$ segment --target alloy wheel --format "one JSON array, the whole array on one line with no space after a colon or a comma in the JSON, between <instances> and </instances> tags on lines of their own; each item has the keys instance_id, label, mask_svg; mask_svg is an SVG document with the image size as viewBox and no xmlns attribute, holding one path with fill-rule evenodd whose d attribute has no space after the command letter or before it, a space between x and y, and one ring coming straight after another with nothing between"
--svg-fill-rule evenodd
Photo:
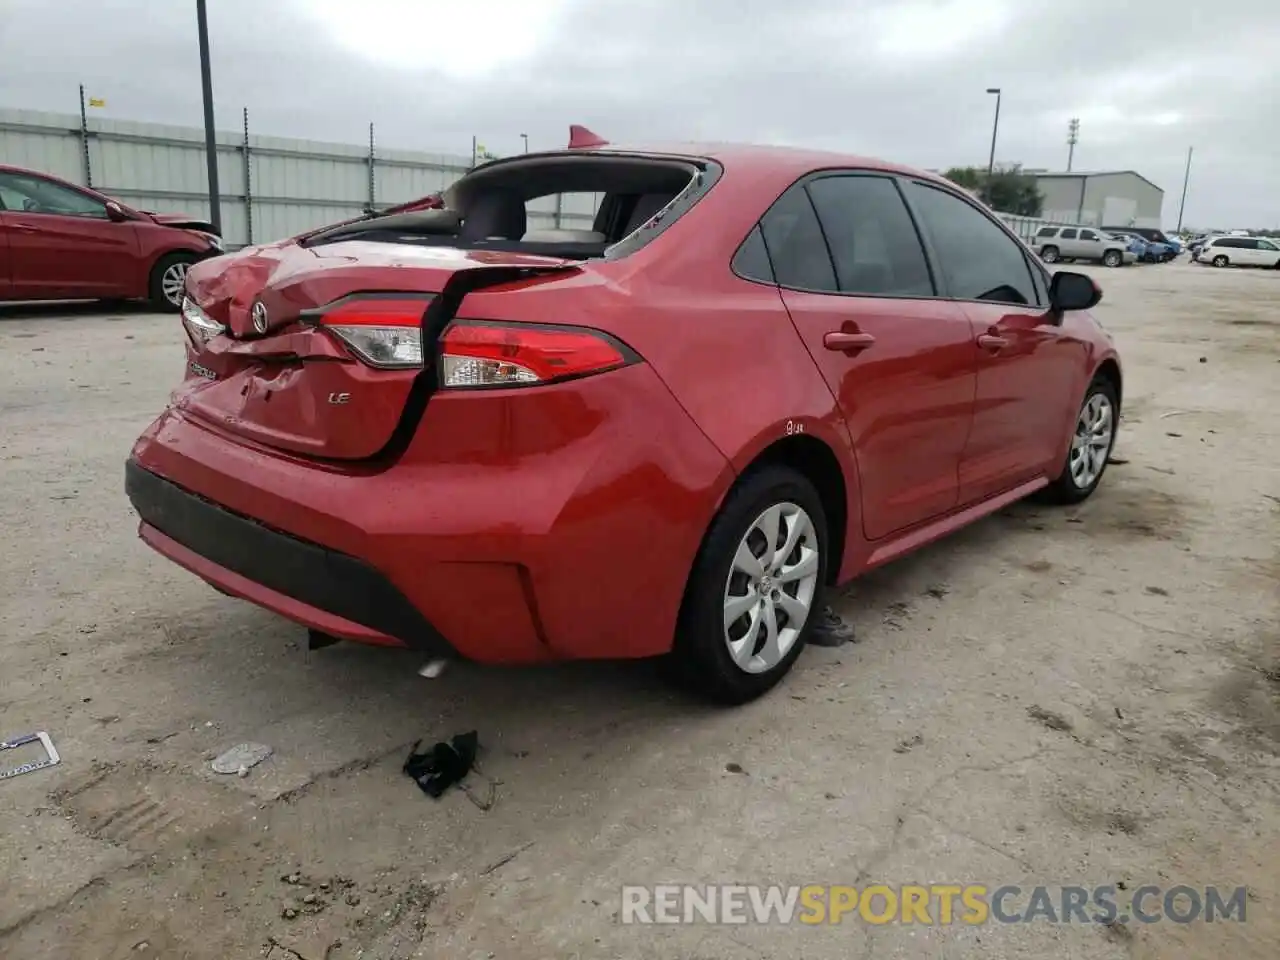
<instances>
[{"instance_id":1,"label":"alloy wheel","mask_svg":"<svg viewBox=\"0 0 1280 960\"><path fill-rule=\"evenodd\" d=\"M175 262L166 268L161 277L161 291L166 300L174 306L180 306L185 289L186 279L190 264L184 262Z\"/></svg>"},{"instance_id":2,"label":"alloy wheel","mask_svg":"<svg viewBox=\"0 0 1280 960\"><path fill-rule=\"evenodd\" d=\"M812 519L802 507L789 501L770 506L757 517L739 543L725 586L723 608L724 639L732 661L745 673L765 673L778 665L790 653L811 613L818 586L820 546Z\"/></svg>"},{"instance_id":3,"label":"alloy wheel","mask_svg":"<svg viewBox=\"0 0 1280 960\"><path fill-rule=\"evenodd\" d=\"M1080 411L1072 440L1069 461L1069 468L1072 480L1078 489L1087 490L1097 482L1106 464L1114 438L1115 430L1114 410L1111 400L1100 391L1090 395Z\"/></svg>"}]
</instances>

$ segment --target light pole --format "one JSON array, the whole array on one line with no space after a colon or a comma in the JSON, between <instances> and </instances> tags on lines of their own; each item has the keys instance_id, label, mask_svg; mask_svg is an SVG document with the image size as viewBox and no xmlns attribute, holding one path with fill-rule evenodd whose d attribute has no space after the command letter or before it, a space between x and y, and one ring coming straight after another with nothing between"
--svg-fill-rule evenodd
<instances>
[{"instance_id":1,"label":"light pole","mask_svg":"<svg viewBox=\"0 0 1280 960\"><path fill-rule=\"evenodd\" d=\"M528 154L529 150L529 135L523 132L520 136L523 142L523 152Z\"/></svg>"},{"instance_id":2,"label":"light pole","mask_svg":"<svg viewBox=\"0 0 1280 960\"><path fill-rule=\"evenodd\" d=\"M206 6L206 0L196 0L197 18L203 100L210 211L210 222L215 232L221 235L220 208L213 101Z\"/></svg>"},{"instance_id":3,"label":"light pole","mask_svg":"<svg viewBox=\"0 0 1280 960\"><path fill-rule=\"evenodd\" d=\"M996 99L996 103L989 160L988 173L988 178L991 177L994 171L994 162L999 120L1001 100L1001 88L988 88L985 93L995 95Z\"/></svg>"},{"instance_id":4,"label":"light pole","mask_svg":"<svg viewBox=\"0 0 1280 960\"><path fill-rule=\"evenodd\" d=\"M1189 147L1187 156L1187 160L1185 174L1176 232L1181 233L1190 173L1193 147Z\"/></svg>"}]
</instances>

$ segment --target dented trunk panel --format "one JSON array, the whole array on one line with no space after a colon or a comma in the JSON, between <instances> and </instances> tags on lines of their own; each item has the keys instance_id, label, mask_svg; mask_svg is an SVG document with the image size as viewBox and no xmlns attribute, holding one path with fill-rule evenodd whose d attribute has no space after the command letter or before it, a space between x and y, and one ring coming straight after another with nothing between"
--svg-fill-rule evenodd
<instances>
[{"instance_id":1,"label":"dented trunk panel","mask_svg":"<svg viewBox=\"0 0 1280 960\"><path fill-rule=\"evenodd\" d=\"M251 442L309 457L336 460L367 460L387 451L398 431L412 430L434 382L431 346L469 291L550 272L577 272L576 263L542 256L352 241L306 249L290 242L251 249L206 269L192 269L189 281L190 297L213 318L227 325L229 333L190 349L189 368L198 375L187 380L173 400L176 408ZM317 323L317 310L353 294L389 292L424 294L421 327L428 368L376 369L356 358L336 336Z\"/></svg>"}]
</instances>

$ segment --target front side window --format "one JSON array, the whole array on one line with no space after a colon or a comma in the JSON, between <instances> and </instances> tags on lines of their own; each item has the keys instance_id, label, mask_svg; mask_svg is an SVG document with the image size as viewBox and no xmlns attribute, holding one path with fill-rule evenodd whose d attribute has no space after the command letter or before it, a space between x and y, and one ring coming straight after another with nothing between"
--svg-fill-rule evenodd
<instances>
[{"instance_id":1,"label":"front side window","mask_svg":"<svg viewBox=\"0 0 1280 960\"><path fill-rule=\"evenodd\" d=\"M1098 235L1090 230L1082 230L1079 237L1083 240L1094 241L1098 239Z\"/></svg>"},{"instance_id":2,"label":"front side window","mask_svg":"<svg viewBox=\"0 0 1280 960\"><path fill-rule=\"evenodd\" d=\"M1280 250L1275 244L1267 240L1258 240L1257 243L1259 249L1267 251L1276 251Z\"/></svg>"},{"instance_id":3,"label":"front side window","mask_svg":"<svg viewBox=\"0 0 1280 960\"><path fill-rule=\"evenodd\" d=\"M35 214L74 216L106 219L107 215L105 204L89 195L42 178L21 174L10 174L0 173L0 202L5 210Z\"/></svg>"},{"instance_id":4,"label":"front side window","mask_svg":"<svg viewBox=\"0 0 1280 960\"><path fill-rule=\"evenodd\" d=\"M937 255L950 297L956 299L1034 305L1037 301L1030 268L1021 246L991 220L964 200L942 189L913 181L907 184L907 192Z\"/></svg>"},{"instance_id":5,"label":"front side window","mask_svg":"<svg viewBox=\"0 0 1280 960\"><path fill-rule=\"evenodd\" d=\"M818 292L838 292L838 286L830 254L812 203L804 186L798 185L792 187L771 206L760 222L763 238L777 283L783 286Z\"/></svg>"},{"instance_id":6,"label":"front side window","mask_svg":"<svg viewBox=\"0 0 1280 960\"><path fill-rule=\"evenodd\" d=\"M1036 236L1041 238L1048 237L1052 237L1056 235L1058 229L1051 227L1044 227L1039 230Z\"/></svg>"},{"instance_id":7,"label":"front side window","mask_svg":"<svg viewBox=\"0 0 1280 960\"><path fill-rule=\"evenodd\" d=\"M871 296L932 297L935 292L922 244L895 183L887 177L864 175L825 176L809 183L808 189L834 262L839 292Z\"/></svg>"}]
</instances>

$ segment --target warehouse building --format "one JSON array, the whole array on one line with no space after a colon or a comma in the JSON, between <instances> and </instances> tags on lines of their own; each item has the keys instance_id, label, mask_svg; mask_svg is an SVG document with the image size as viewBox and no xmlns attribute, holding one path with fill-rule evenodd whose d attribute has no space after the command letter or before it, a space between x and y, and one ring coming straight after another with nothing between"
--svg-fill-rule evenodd
<instances>
[{"instance_id":1,"label":"warehouse building","mask_svg":"<svg viewBox=\"0 0 1280 960\"><path fill-rule=\"evenodd\" d=\"M1164 193L1161 188L1134 171L1111 171L1058 173L1035 170L1022 171L1035 177L1037 188L1044 197L1042 217L1050 221L1113 227L1145 227L1160 228Z\"/></svg>"}]
</instances>

